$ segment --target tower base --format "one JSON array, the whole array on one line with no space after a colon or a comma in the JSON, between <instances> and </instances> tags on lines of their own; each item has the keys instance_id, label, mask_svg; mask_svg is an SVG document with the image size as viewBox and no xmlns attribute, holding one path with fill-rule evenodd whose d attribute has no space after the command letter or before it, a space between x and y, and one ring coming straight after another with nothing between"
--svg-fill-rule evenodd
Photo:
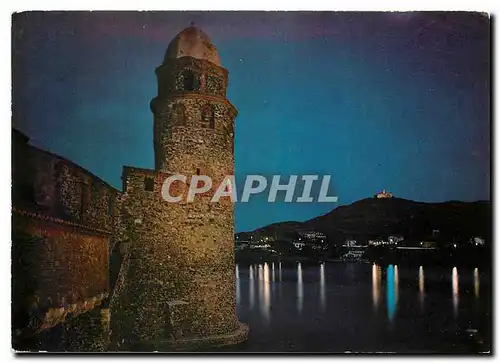
<instances>
[{"instance_id":1,"label":"tower base","mask_svg":"<svg viewBox=\"0 0 500 363\"><path fill-rule=\"evenodd\" d=\"M187 352L196 351L203 351L203 349L211 350L214 348L237 344L243 342L247 339L249 331L249 325L239 322L236 330L230 333L226 334L208 336L177 339L171 339L159 341L149 344L143 342L136 344L132 344L131 349L124 349L121 351L146 352L162 352L183 351Z\"/></svg>"}]
</instances>

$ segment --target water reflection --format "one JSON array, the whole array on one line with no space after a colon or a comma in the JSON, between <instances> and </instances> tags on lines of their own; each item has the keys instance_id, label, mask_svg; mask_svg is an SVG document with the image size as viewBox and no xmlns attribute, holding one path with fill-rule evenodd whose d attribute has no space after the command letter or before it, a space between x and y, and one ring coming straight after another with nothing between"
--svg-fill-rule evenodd
<instances>
[{"instance_id":1,"label":"water reflection","mask_svg":"<svg viewBox=\"0 0 500 363\"><path fill-rule=\"evenodd\" d=\"M458 271L456 267L454 267L452 271L452 294L453 308L455 317L456 317L458 313L459 297L459 282Z\"/></svg>"},{"instance_id":2,"label":"water reflection","mask_svg":"<svg viewBox=\"0 0 500 363\"><path fill-rule=\"evenodd\" d=\"M326 292L325 273L325 265L323 262L320 266L320 305L321 311L325 312L326 302Z\"/></svg>"},{"instance_id":3,"label":"water reflection","mask_svg":"<svg viewBox=\"0 0 500 363\"><path fill-rule=\"evenodd\" d=\"M239 270L239 266L240 265L236 264L236 303L239 304L240 302L241 297L240 294L240 285Z\"/></svg>"},{"instance_id":4,"label":"water reflection","mask_svg":"<svg viewBox=\"0 0 500 363\"><path fill-rule=\"evenodd\" d=\"M367 340L370 350L396 350L401 347L401 338L415 339L411 347L417 349L424 346L430 350L461 344L460 349L467 348L454 333L457 327L472 326L482 332L487 330L483 327L484 306L479 299L486 299L490 288L487 274L482 270L480 275L478 268L461 267L461 277L456 266L450 273L449 267L433 266L377 265L361 264L353 264L356 280L350 283L351 272L344 263L326 263L304 268L301 263L289 265L285 262L281 267L277 260L273 266L271 262L249 265L243 264L235 265L238 311L243 321L247 321L254 326L254 335L259 337L258 344L276 339L276 344L283 344L281 335L289 333L290 322L299 329L306 329L313 324L326 333L335 335L342 330L341 336L331 342L320 338L313 345L324 343L327 348L339 341L348 346L358 338ZM346 326L366 327L369 332L361 336L354 330L345 331ZM299 339L297 346L306 335L291 335L291 339ZM280 266L283 280L279 282ZM442 337L449 340L439 342Z\"/></svg>"},{"instance_id":5,"label":"water reflection","mask_svg":"<svg viewBox=\"0 0 500 363\"><path fill-rule=\"evenodd\" d=\"M279 281L282 276L282 268L281 263L276 262L276 265L269 263L257 265L249 265L248 270L249 286L248 295L249 309L257 308L264 321L270 321L271 316L271 300L280 300L282 296L281 290L283 286ZM399 281L400 273L398 265L390 265L385 268L373 263L372 268L372 301L374 311L378 311L381 304L385 305L387 313L387 319L393 322L398 312L400 288ZM326 270L326 264L322 262L319 266L319 276L317 275L317 280L313 282L316 286L315 291L319 292L318 301L320 311L325 313L327 301ZM300 315L303 311L304 297L304 280L302 263L297 263L296 268L297 275L295 297L296 310ZM459 312L460 292L458 267L453 267L451 276L453 313L456 318ZM425 270L423 266L418 266L418 303L422 312L425 308L426 292ZM241 275L242 271L240 265L236 263L235 267L236 281L236 301L239 306L243 298L241 280L247 277ZM473 281L469 286L473 284L474 298L479 299L480 282L479 269L474 267L473 274ZM351 271L346 271L348 277Z\"/></svg>"},{"instance_id":6,"label":"water reflection","mask_svg":"<svg viewBox=\"0 0 500 363\"><path fill-rule=\"evenodd\" d=\"M259 264L258 267L257 283L258 295L258 300L259 310L261 313L262 315L262 311L263 291L263 282L262 284L263 278L263 270L262 265Z\"/></svg>"},{"instance_id":7,"label":"water reflection","mask_svg":"<svg viewBox=\"0 0 500 363\"><path fill-rule=\"evenodd\" d=\"M259 265L258 269L259 273L258 285L259 297L259 310L263 318L268 322L270 317L270 271L269 266L266 262L263 266Z\"/></svg>"},{"instance_id":8,"label":"water reflection","mask_svg":"<svg viewBox=\"0 0 500 363\"><path fill-rule=\"evenodd\" d=\"M396 287L396 277L395 270L393 265L389 265L387 269L387 307L388 317L391 322L393 320L396 308L396 294L397 296Z\"/></svg>"},{"instance_id":9,"label":"water reflection","mask_svg":"<svg viewBox=\"0 0 500 363\"><path fill-rule=\"evenodd\" d=\"M299 262L297 266L297 308L300 314L301 310L302 312L303 302L303 289L302 270L301 263Z\"/></svg>"},{"instance_id":10,"label":"water reflection","mask_svg":"<svg viewBox=\"0 0 500 363\"><path fill-rule=\"evenodd\" d=\"M394 280L395 298L395 305L397 306L399 298L399 272L398 267L396 264L394 267Z\"/></svg>"},{"instance_id":11,"label":"water reflection","mask_svg":"<svg viewBox=\"0 0 500 363\"><path fill-rule=\"evenodd\" d=\"M419 280L419 297L421 309L423 309L424 305L425 291L425 281L423 265L419 267L419 272L418 276Z\"/></svg>"},{"instance_id":12,"label":"water reflection","mask_svg":"<svg viewBox=\"0 0 500 363\"><path fill-rule=\"evenodd\" d=\"M474 289L475 297L478 298L479 298L479 272L477 266L474 270Z\"/></svg>"},{"instance_id":13,"label":"water reflection","mask_svg":"<svg viewBox=\"0 0 500 363\"><path fill-rule=\"evenodd\" d=\"M290 285L280 283L278 278L282 278L283 269L280 262L275 264L269 263L250 265L248 269L248 305L250 309L256 308L263 322L269 323L271 319L271 303L277 303L287 295L283 295L282 288ZM398 265L390 265L383 268L376 264L372 264L372 298L373 308L375 312L382 308L387 316L387 321L391 322L395 320L399 309L400 286L399 282L400 272ZM323 263L318 266L319 270L315 281L309 282L315 285L312 290L316 292L318 308L322 313L326 313L327 298L326 273L327 264ZM296 273L295 300L293 296L290 302L295 305L296 310L299 314L303 314L304 304L304 277L302 264L297 262ZM414 295L421 312L425 311L425 302L428 298L429 280L429 271L424 271L424 266L418 266L418 273L418 289L418 298ZM458 268L453 266L451 279L453 315L457 317L459 312L460 298L459 294L460 286ZM242 298L247 298L242 290L242 282L247 276L240 265L236 263L235 267L236 283L236 300L238 305L242 305ZM479 300L480 281L479 268L473 268L473 281L466 281L461 283L469 283L465 291L474 291L474 298ZM345 270L348 277L352 273L348 270ZM406 285L402 285L403 293ZM427 272L427 283L425 273ZM332 289L336 288L334 283Z\"/></svg>"},{"instance_id":14,"label":"water reflection","mask_svg":"<svg viewBox=\"0 0 500 363\"><path fill-rule=\"evenodd\" d=\"M249 267L249 304L251 309L253 308L255 296L253 295L255 294L254 289L254 272L253 267L251 264Z\"/></svg>"},{"instance_id":15,"label":"water reflection","mask_svg":"<svg viewBox=\"0 0 500 363\"><path fill-rule=\"evenodd\" d=\"M381 271L380 267L373 263L372 268L372 292L373 306L375 310L377 310L379 303L380 299L381 277Z\"/></svg>"}]
</instances>

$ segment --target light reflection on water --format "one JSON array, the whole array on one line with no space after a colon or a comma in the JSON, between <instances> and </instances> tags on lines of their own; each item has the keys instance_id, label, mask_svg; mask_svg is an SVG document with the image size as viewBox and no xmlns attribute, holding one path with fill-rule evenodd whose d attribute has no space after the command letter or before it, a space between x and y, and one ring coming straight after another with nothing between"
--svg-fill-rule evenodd
<instances>
[{"instance_id":1,"label":"light reflection on water","mask_svg":"<svg viewBox=\"0 0 500 363\"><path fill-rule=\"evenodd\" d=\"M302 270L302 266L300 262L297 265L297 309L300 314L302 312L303 304L303 289Z\"/></svg>"},{"instance_id":2,"label":"light reflection on water","mask_svg":"<svg viewBox=\"0 0 500 363\"><path fill-rule=\"evenodd\" d=\"M474 273L474 291L476 299L479 298L479 272L477 266L474 270L473 275Z\"/></svg>"},{"instance_id":3,"label":"light reflection on water","mask_svg":"<svg viewBox=\"0 0 500 363\"><path fill-rule=\"evenodd\" d=\"M453 309L455 317L456 317L458 313L459 299L459 280L458 271L456 267L453 267L452 272L452 291Z\"/></svg>"},{"instance_id":4,"label":"light reflection on water","mask_svg":"<svg viewBox=\"0 0 500 363\"><path fill-rule=\"evenodd\" d=\"M241 299L240 288L240 283L239 270L239 266L237 263L235 268L236 270L236 303L239 304Z\"/></svg>"},{"instance_id":5,"label":"light reflection on water","mask_svg":"<svg viewBox=\"0 0 500 363\"><path fill-rule=\"evenodd\" d=\"M419 298L421 310L423 310L424 306L425 294L425 279L423 266L420 266L419 269Z\"/></svg>"},{"instance_id":6,"label":"light reflection on water","mask_svg":"<svg viewBox=\"0 0 500 363\"><path fill-rule=\"evenodd\" d=\"M395 265L394 268L394 282L395 296L395 300L396 308L398 303L399 297L399 272L398 265Z\"/></svg>"},{"instance_id":7,"label":"light reflection on water","mask_svg":"<svg viewBox=\"0 0 500 363\"><path fill-rule=\"evenodd\" d=\"M255 298L254 293L255 295L254 288L254 278L253 274L254 274L253 270L253 266L250 265L249 270L249 300L250 308L253 308L254 304L254 300Z\"/></svg>"},{"instance_id":8,"label":"light reflection on water","mask_svg":"<svg viewBox=\"0 0 500 363\"><path fill-rule=\"evenodd\" d=\"M381 279L381 269L378 265L374 264L372 266L372 295L373 305L375 312L378 308L380 299Z\"/></svg>"},{"instance_id":9,"label":"light reflection on water","mask_svg":"<svg viewBox=\"0 0 500 363\"><path fill-rule=\"evenodd\" d=\"M393 265L389 265L387 269L387 311L389 320L391 321L393 320L396 308L396 283L395 285L396 276Z\"/></svg>"},{"instance_id":10,"label":"light reflection on water","mask_svg":"<svg viewBox=\"0 0 500 363\"><path fill-rule=\"evenodd\" d=\"M468 350L469 339L462 334L469 328L477 329L481 338L489 345L490 334L487 321L491 311L486 299L490 296L491 278L481 270L466 267L389 265L354 263L350 264L329 262L318 264L276 262L272 263L259 263L248 266L240 262L236 269L236 290L239 318L250 326L252 336L243 350L254 351L285 351L289 349L295 351L377 351L446 352ZM481 283L481 298L478 292Z\"/></svg>"},{"instance_id":11,"label":"light reflection on water","mask_svg":"<svg viewBox=\"0 0 500 363\"><path fill-rule=\"evenodd\" d=\"M281 291L283 284L288 284L287 280L283 281L283 275L285 271L294 271L283 268L281 262L277 263L252 265L248 266L248 301L250 309L257 308L264 321L269 323L271 318L271 302L286 296ZM396 265L390 265L384 268L374 263L371 268L372 298L372 304L374 311L379 310L381 303L385 305L388 321L392 323L397 315L400 297L400 267ZM304 303L309 303L303 299L308 288L314 293L320 292L318 298L313 299L317 309L324 313L333 301L329 301L326 276L327 264L322 262L319 266L305 267L299 262L295 269L296 278L293 282L295 289L296 310L299 314L303 313ZM418 298L421 312L425 310L426 286L424 267L419 265L418 270L415 266L414 274L417 278L414 284L418 282ZM453 315L457 318L459 311L459 275L457 267L453 267L451 277ZM242 270L240 266L236 264L236 299L238 304L242 304L242 297L247 298L241 291ZM474 268L473 273L473 281L469 280L473 288L473 294L475 299L479 298L480 277L478 268ZM308 271L307 276L314 276L317 280L304 283L304 275ZM335 288L335 281L330 281L331 288ZM403 286L416 286L406 282ZM275 285L279 286L275 290Z\"/></svg>"},{"instance_id":12,"label":"light reflection on water","mask_svg":"<svg viewBox=\"0 0 500 363\"><path fill-rule=\"evenodd\" d=\"M259 306L261 314L264 318L266 322L269 322L270 314L270 294L269 267L266 262L263 267L259 266L259 271L261 272L261 276L259 279Z\"/></svg>"},{"instance_id":13,"label":"light reflection on water","mask_svg":"<svg viewBox=\"0 0 500 363\"><path fill-rule=\"evenodd\" d=\"M262 314L263 310L262 308L263 294L263 287L262 283L263 279L263 267L262 265L258 265L258 277L257 282L258 294L259 308Z\"/></svg>"},{"instance_id":14,"label":"light reflection on water","mask_svg":"<svg viewBox=\"0 0 500 363\"><path fill-rule=\"evenodd\" d=\"M320 305L321 311L325 312L326 304L326 288L325 269L325 263L321 263L320 268Z\"/></svg>"}]
</instances>

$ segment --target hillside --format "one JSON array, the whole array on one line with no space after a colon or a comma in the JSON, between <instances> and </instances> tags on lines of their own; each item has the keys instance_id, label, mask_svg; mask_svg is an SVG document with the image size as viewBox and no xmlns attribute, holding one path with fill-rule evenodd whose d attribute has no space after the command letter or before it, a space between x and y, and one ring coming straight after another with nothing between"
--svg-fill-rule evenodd
<instances>
[{"instance_id":1,"label":"hillside","mask_svg":"<svg viewBox=\"0 0 500 363\"><path fill-rule=\"evenodd\" d=\"M444 240L458 239L465 240L473 236L483 236L487 241L491 240L492 218L491 203L482 201L476 202L466 202L452 201L440 203L424 203L399 198L383 199L368 198L344 206L340 206L325 214L304 222L288 222L276 223L256 230L250 233L279 236L283 236L299 230L315 230L325 233L329 240L341 240L345 238L354 238L359 239L379 237L395 234L403 235L407 239L429 238L434 230L439 230L440 238Z\"/></svg>"}]
</instances>

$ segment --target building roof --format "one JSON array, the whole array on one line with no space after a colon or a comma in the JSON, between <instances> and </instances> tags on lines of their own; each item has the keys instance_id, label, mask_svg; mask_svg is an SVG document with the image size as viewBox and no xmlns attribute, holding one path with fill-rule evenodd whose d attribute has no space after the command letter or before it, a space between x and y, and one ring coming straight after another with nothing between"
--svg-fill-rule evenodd
<instances>
[{"instance_id":1,"label":"building roof","mask_svg":"<svg viewBox=\"0 0 500 363\"><path fill-rule=\"evenodd\" d=\"M207 35L199 29L193 26L190 26L179 33L170 43L165 54L164 62L170 59L174 59L182 57L189 56L194 58L206 60L220 66L220 59L217 50Z\"/></svg>"}]
</instances>

